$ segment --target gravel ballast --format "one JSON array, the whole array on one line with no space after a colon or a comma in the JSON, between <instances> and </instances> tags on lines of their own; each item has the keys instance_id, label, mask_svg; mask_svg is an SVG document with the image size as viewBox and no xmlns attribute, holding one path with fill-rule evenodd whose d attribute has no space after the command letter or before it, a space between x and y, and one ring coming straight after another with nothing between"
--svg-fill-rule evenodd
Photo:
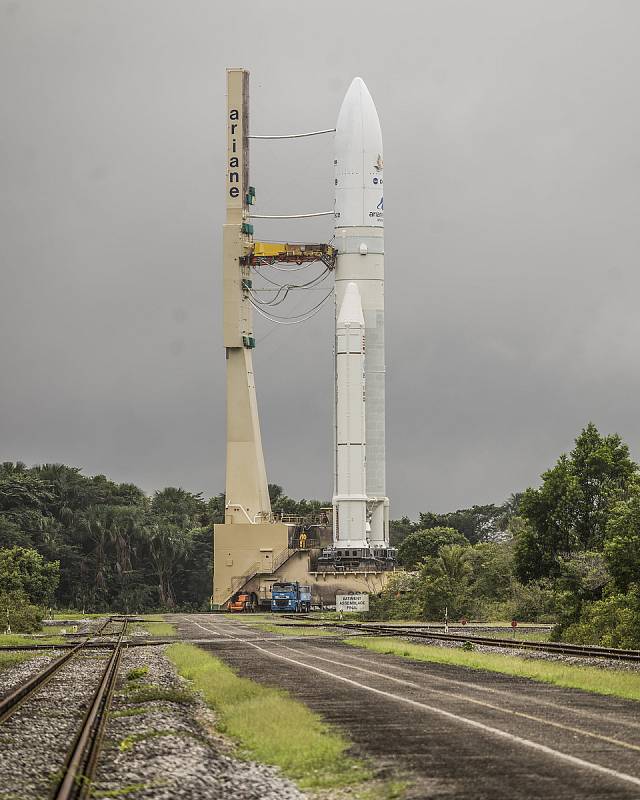
<instances>
[{"instance_id":1,"label":"gravel ballast","mask_svg":"<svg viewBox=\"0 0 640 800\"><path fill-rule=\"evenodd\" d=\"M96 649L75 656L61 668L49 682L21 705L0 727L0 747L2 754L0 761L0 798L42 798L50 795L55 774L60 770L103 671L109 651ZM36 672L44 666L41 659L35 659L17 667L33 665L33 661L39 661Z\"/></svg>"},{"instance_id":2,"label":"gravel ballast","mask_svg":"<svg viewBox=\"0 0 640 800\"><path fill-rule=\"evenodd\" d=\"M113 701L102 753L95 778L94 796L100 797L102 793L126 792L126 797L135 800L162 800L176 797L245 800L299 800L305 796L275 768L235 758L230 744L214 731L215 716L178 675L161 647L128 649L123 655L119 681Z\"/></svg>"},{"instance_id":3,"label":"gravel ballast","mask_svg":"<svg viewBox=\"0 0 640 800\"><path fill-rule=\"evenodd\" d=\"M523 649L516 646L512 648L506 647L499 647L472 642L473 651L480 653L489 653L557 663L561 663L572 666L585 667L596 667L605 670L614 670L634 672L640 671L640 663L600 657L573 656L550 651ZM408 633L405 638L414 644L453 649L459 649L465 646L464 639L458 642L449 640L433 639L426 637L413 637Z\"/></svg>"}]
</instances>

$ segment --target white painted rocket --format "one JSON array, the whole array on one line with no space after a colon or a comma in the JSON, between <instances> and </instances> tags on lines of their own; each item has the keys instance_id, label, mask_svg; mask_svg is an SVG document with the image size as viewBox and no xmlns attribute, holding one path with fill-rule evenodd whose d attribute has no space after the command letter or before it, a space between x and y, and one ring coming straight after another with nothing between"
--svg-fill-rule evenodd
<instances>
[{"instance_id":1,"label":"white painted rocket","mask_svg":"<svg viewBox=\"0 0 640 800\"><path fill-rule=\"evenodd\" d=\"M368 546L364 535L367 528L366 464L365 449L365 327L360 295L356 282L349 282L346 287L337 316L335 356L336 368L336 491L333 498L336 544L339 548L362 548Z\"/></svg>"},{"instance_id":2,"label":"white painted rocket","mask_svg":"<svg viewBox=\"0 0 640 800\"><path fill-rule=\"evenodd\" d=\"M375 105L363 80L357 77L352 81L341 106L336 127L334 164L335 168L335 246L338 251L335 272L336 324L336 431L334 518L334 547L384 548L389 546L388 522L389 502L386 496L385 439L384 280L383 152L381 128ZM341 325L347 317L352 317L356 298L360 304L364 327L364 409L365 438L359 451L349 444L352 455L345 461L341 436L350 423L352 414L360 415L352 403L343 402L347 389L340 361L346 354L340 351ZM344 536L343 499L355 485L352 477L356 471L352 460L357 453L365 479L364 499L355 499L357 493L354 487L353 500L349 505L348 536ZM362 507L356 515L353 509L357 502ZM349 314L342 308L348 299ZM362 508L365 515L362 525Z\"/></svg>"}]
</instances>

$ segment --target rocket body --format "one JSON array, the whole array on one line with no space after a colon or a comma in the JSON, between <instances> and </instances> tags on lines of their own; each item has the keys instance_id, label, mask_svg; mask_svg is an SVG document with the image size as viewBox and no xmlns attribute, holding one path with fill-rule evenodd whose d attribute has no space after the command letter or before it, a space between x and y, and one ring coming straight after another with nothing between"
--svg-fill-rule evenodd
<instances>
[{"instance_id":1,"label":"rocket body","mask_svg":"<svg viewBox=\"0 0 640 800\"><path fill-rule=\"evenodd\" d=\"M334 163L335 171L335 246L338 251L335 274L336 320L336 443L335 478L336 496L340 496L343 466L340 456L340 430L341 426L339 402L342 377L338 369L338 321L349 284L354 283L359 293L364 321L366 349L364 356L365 412L365 446L362 453L366 478L367 518L364 528L355 539L364 540L369 548L389 547L388 522L389 501L386 496L385 438L384 280L383 150L380 123L374 103L362 79L355 78L347 91L340 110L336 127ZM334 517L334 546L342 548L340 506Z\"/></svg>"},{"instance_id":2,"label":"rocket body","mask_svg":"<svg viewBox=\"0 0 640 800\"><path fill-rule=\"evenodd\" d=\"M365 453L365 328L360 295L356 284L350 281L345 288L336 323L336 447L337 477L333 505L335 510L334 517L338 523L335 528L336 546L342 548L366 548L367 510Z\"/></svg>"}]
</instances>

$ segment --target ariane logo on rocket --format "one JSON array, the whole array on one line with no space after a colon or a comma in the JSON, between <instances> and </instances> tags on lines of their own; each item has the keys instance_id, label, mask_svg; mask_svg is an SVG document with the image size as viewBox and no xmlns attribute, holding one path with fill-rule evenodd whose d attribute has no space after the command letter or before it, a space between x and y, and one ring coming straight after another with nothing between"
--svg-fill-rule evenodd
<instances>
[{"instance_id":1,"label":"ariane logo on rocket","mask_svg":"<svg viewBox=\"0 0 640 800\"><path fill-rule=\"evenodd\" d=\"M378 220L383 220L383 197L381 197L379 202L376 207L376 211L369 211L369 217Z\"/></svg>"}]
</instances>

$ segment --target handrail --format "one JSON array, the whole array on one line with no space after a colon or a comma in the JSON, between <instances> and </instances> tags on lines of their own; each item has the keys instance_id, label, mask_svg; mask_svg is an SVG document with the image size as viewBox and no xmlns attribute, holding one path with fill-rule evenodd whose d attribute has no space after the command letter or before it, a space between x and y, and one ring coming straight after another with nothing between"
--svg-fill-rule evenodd
<instances>
[{"instance_id":1,"label":"handrail","mask_svg":"<svg viewBox=\"0 0 640 800\"><path fill-rule=\"evenodd\" d=\"M272 562L272 572L279 568L282 564L286 562L296 551L296 549L287 547L280 551L274 558Z\"/></svg>"},{"instance_id":2,"label":"handrail","mask_svg":"<svg viewBox=\"0 0 640 800\"><path fill-rule=\"evenodd\" d=\"M253 577L256 575L260 568L261 561L256 561L250 567L248 572L240 576L233 576L231 579L233 594L242 586Z\"/></svg>"}]
</instances>

